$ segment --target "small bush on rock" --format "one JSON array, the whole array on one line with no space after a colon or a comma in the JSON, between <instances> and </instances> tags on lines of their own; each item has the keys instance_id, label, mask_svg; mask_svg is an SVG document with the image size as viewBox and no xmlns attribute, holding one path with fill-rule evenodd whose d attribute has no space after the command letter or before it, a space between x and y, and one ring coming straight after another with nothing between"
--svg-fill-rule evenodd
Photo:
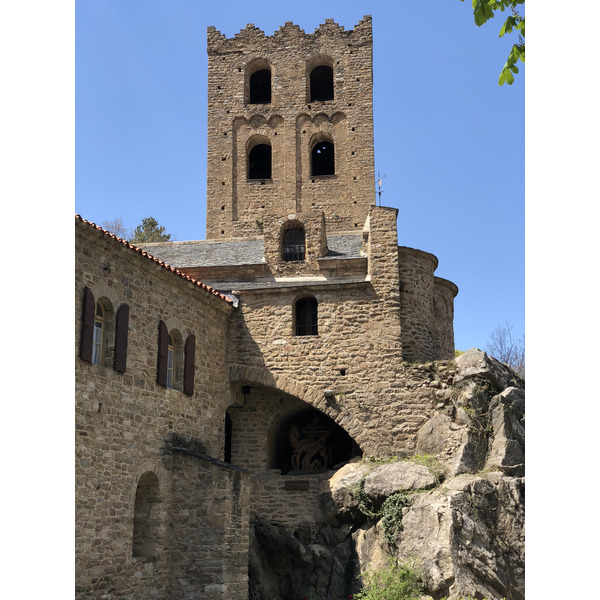
<instances>
[{"instance_id":1,"label":"small bush on rock","mask_svg":"<svg viewBox=\"0 0 600 600\"><path fill-rule=\"evenodd\" d=\"M421 569L414 560L397 561L391 558L388 568L380 571L368 571L362 578L364 587L362 591L354 597L358 600L418 600L423 590L423 577Z\"/></svg>"}]
</instances>

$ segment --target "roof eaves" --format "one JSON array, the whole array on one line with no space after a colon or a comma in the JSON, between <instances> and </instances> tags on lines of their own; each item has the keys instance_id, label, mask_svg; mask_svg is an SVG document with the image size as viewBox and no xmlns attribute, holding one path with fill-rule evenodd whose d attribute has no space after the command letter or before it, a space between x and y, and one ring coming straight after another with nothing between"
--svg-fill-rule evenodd
<instances>
[{"instance_id":1,"label":"roof eaves","mask_svg":"<svg viewBox=\"0 0 600 600\"><path fill-rule=\"evenodd\" d=\"M141 255L146 258L169 270L184 279L212 294L220 298L229 304L233 304L232 299L214 289L198 280L194 279L175 268L156 258L144 250L113 234L92 222L91 222L76 214L75 216L79 221L92 227Z\"/></svg>"}]
</instances>

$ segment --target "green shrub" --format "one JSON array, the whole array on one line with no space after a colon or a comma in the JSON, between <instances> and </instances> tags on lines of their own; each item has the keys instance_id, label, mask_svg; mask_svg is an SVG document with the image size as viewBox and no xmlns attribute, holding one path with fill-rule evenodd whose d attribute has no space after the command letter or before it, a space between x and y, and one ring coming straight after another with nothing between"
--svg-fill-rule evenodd
<instances>
[{"instance_id":1,"label":"green shrub","mask_svg":"<svg viewBox=\"0 0 600 600\"><path fill-rule=\"evenodd\" d=\"M388 568L380 571L369 571L362 577L364 589L354 597L358 600L418 600L423 590L423 577L421 569L414 560L397 561L390 559Z\"/></svg>"}]
</instances>

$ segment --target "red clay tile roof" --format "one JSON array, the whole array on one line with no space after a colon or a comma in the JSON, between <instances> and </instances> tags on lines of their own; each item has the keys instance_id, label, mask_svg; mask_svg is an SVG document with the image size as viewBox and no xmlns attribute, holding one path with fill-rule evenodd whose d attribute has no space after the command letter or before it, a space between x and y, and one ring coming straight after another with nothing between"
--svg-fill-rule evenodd
<instances>
[{"instance_id":1,"label":"red clay tile roof","mask_svg":"<svg viewBox=\"0 0 600 600\"><path fill-rule=\"evenodd\" d=\"M234 302L231 299L205 284L189 276L169 265L163 261L157 259L147 252L123 239L115 235L91 222L84 219L80 215L76 214L75 217L80 221L90 226L103 233L107 236L117 241L152 261L194 284L212 294L231 304Z\"/></svg>"}]
</instances>

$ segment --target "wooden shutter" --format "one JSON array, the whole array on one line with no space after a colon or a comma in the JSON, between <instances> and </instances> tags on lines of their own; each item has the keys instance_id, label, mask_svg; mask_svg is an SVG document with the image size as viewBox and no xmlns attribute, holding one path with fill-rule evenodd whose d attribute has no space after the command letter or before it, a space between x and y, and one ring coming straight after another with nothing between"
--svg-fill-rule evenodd
<instances>
[{"instance_id":1,"label":"wooden shutter","mask_svg":"<svg viewBox=\"0 0 600 600\"><path fill-rule=\"evenodd\" d=\"M167 367L168 345L168 330L164 321L160 320L159 324L158 347L157 379L157 383L166 387L167 379Z\"/></svg>"},{"instance_id":2,"label":"wooden shutter","mask_svg":"<svg viewBox=\"0 0 600 600\"><path fill-rule=\"evenodd\" d=\"M92 363L93 347L93 335L94 329L95 307L96 306L95 299L91 291L87 286L84 290L82 310L82 326L80 344L80 358L88 362Z\"/></svg>"},{"instance_id":3,"label":"wooden shutter","mask_svg":"<svg viewBox=\"0 0 600 600\"><path fill-rule=\"evenodd\" d=\"M186 340L185 346L184 369L184 385L183 390L187 395L193 395L194 391L195 361L195 335L189 335Z\"/></svg>"},{"instance_id":4,"label":"wooden shutter","mask_svg":"<svg viewBox=\"0 0 600 600\"><path fill-rule=\"evenodd\" d=\"M128 334L129 306L126 304L122 304L119 308L116 315L115 332L115 342L114 361L113 365L115 370L120 373L125 373L126 369L127 354Z\"/></svg>"}]
</instances>

